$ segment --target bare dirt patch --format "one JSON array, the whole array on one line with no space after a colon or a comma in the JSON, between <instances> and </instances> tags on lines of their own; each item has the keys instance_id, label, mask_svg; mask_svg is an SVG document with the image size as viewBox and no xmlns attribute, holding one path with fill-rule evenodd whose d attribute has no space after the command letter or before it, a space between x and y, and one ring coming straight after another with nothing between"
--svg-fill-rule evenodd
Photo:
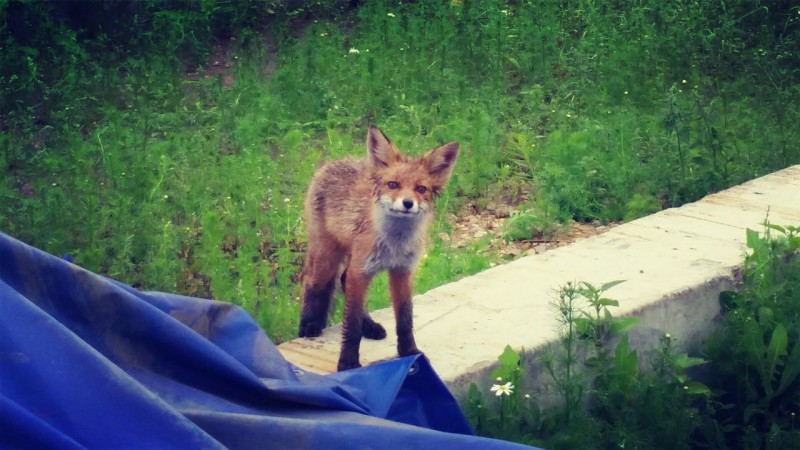
<instances>
[{"instance_id":1,"label":"bare dirt patch","mask_svg":"<svg viewBox=\"0 0 800 450\"><path fill-rule=\"evenodd\" d=\"M512 259L522 256L541 253L550 249L567 245L573 242L602 233L619 224L616 223L602 224L598 222L590 223L572 222L567 226L557 228L551 236L521 240L506 240L504 236L505 223L515 211L513 206L505 205L499 205L495 208L479 211L471 203L460 210L458 214L447 214L448 221L452 226L451 233L440 233L439 238L457 248L464 248L479 240L488 240L488 249L501 259Z\"/></svg>"}]
</instances>

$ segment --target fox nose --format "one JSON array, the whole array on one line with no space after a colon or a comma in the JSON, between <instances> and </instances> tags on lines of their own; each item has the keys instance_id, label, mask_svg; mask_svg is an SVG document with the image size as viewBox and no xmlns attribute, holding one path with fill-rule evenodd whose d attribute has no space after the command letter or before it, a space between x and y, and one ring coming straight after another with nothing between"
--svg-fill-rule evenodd
<instances>
[{"instance_id":1,"label":"fox nose","mask_svg":"<svg viewBox=\"0 0 800 450\"><path fill-rule=\"evenodd\" d=\"M405 198L407 199L403 199L402 203L405 208L407 209L411 209L414 205L414 203L412 199L411 199Z\"/></svg>"}]
</instances>

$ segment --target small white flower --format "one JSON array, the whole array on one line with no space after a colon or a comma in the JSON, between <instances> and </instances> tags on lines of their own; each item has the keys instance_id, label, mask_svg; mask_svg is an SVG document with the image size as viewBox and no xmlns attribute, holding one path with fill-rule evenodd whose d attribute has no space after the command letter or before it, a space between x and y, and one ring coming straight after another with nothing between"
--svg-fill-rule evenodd
<instances>
[{"instance_id":1,"label":"small white flower","mask_svg":"<svg viewBox=\"0 0 800 450\"><path fill-rule=\"evenodd\" d=\"M391 12L390 12L386 14L388 15L386 16L393 18L395 17L395 14Z\"/></svg>"},{"instance_id":2,"label":"small white flower","mask_svg":"<svg viewBox=\"0 0 800 450\"><path fill-rule=\"evenodd\" d=\"M290 201L290 199L288 198L284 198L284 203L289 203Z\"/></svg>"},{"instance_id":3,"label":"small white flower","mask_svg":"<svg viewBox=\"0 0 800 450\"><path fill-rule=\"evenodd\" d=\"M496 381L500 382L501 380L502 382L502 377L498 376L496 379Z\"/></svg>"},{"instance_id":4,"label":"small white flower","mask_svg":"<svg viewBox=\"0 0 800 450\"><path fill-rule=\"evenodd\" d=\"M358 54L361 52L358 49L354 48L350 48L348 53L351 54Z\"/></svg>"},{"instance_id":5,"label":"small white flower","mask_svg":"<svg viewBox=\"0 0 800 450\"><path fill-rule=\"evenodd\" d=\"M513 393L514 385L510 382L500 385L496 384L491 387L491 392L495 392L496 396L509 395L509 396Z\"/></svg>"},{"instance_id":6,"label":"small white flower","mask_svg":"<svg viewBox=\"0 0 800 450\"><path fill-rule=\"evenodd\" d=\"M682 81L682 84L686 84L687 82L686 78L685 80L684 78Z\"/></svg>"}]
</instances>

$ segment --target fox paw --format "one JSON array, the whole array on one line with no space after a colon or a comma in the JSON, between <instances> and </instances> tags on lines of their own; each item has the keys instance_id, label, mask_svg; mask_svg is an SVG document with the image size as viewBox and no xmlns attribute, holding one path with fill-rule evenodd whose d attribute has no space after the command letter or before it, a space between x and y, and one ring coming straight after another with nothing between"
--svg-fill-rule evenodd
<instances>
[{"instance_id":1,"label":"fox paw","mask_svg":"<svg viewBox=\"0 0 800 450\"><path fill-rule=\"evenodd\" d=\"M362 327L362 333L364 337L369 339L376 340L380 340L386 338L387 334L384 327L378 323L373 321L368 321L364 320Z\"/></svg>"},{"instance_id":2,"label":"fox paw","mask_svg":"<svg viewBox=\"0 0 800 450\"><path fill-rule=\"evenodd\" d=\"M416 346L414 346L410 348L398 348L398 355L401 357L410 356L412 355L423 354L423 352L419 350Z\"/></svg>"},{"instance_id":3,"label":"fox paw","mask_svg":"<svg viewBox=\"0 0 800 450\"><path fill-rule=\"evenodd\" d=\"M324 328L324 326L314 322L301 322L298 333L299 337L308 338L312 338L317 337L321 335Z\"/></svg>"},{"instance_id":4,"label":"fox paw","mask_svg":"<svg viewBox=\"0 0 800 450\"><path fill-rule=\"evenodd\" d=\"M337 371L340 372L352 369L354 369L362 367L362 365L357 360L353 362L354 361L346 361L340 360L337 365Z\"/></svg>"}]
</instances>

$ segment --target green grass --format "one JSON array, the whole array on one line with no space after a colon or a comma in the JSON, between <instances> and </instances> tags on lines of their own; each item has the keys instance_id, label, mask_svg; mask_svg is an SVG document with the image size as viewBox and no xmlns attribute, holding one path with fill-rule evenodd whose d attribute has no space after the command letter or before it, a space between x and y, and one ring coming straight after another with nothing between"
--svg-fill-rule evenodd
<instances>
[{"instance_id":1,"label":"green grass","mask_svg":"<svg viewBox=\"0 0 800 450\"><path fill-rule=\"evenodd\" d=\"M293 11L280 4L207 1L161 7L145 2L68 4L0 1L0 93L0 229L54 254L70 253L79 264L144 289L166 290L236 302L252 313L277 342L295 336L299 304L298 275L305 245L301 215L304 190L318 162L364 152L363 137L368 123L376 123L406 151L419 153L444 141L459 140L463 147L452 181L440 203L440 212L456 210L470 201L480 206L498 192L533 191L506 237L520 239L551 230L566 221L626 221L799 162L799 120L798 7L755 8L747 2L667 4L647 1L621 7L610 1L578 2L435 1L397 2L369 0L350 10L345 3L311 2ZM487 267L493 261L477 247L458 251L435 239L417 277L418 292ZM233 67L209 77L186 75L211 64L215 39L226 44ZM385 281L376 280L369 306L386 306ZM439 219L432 234L449 231L447 221Z\"/></svg>"}]
</instances>

